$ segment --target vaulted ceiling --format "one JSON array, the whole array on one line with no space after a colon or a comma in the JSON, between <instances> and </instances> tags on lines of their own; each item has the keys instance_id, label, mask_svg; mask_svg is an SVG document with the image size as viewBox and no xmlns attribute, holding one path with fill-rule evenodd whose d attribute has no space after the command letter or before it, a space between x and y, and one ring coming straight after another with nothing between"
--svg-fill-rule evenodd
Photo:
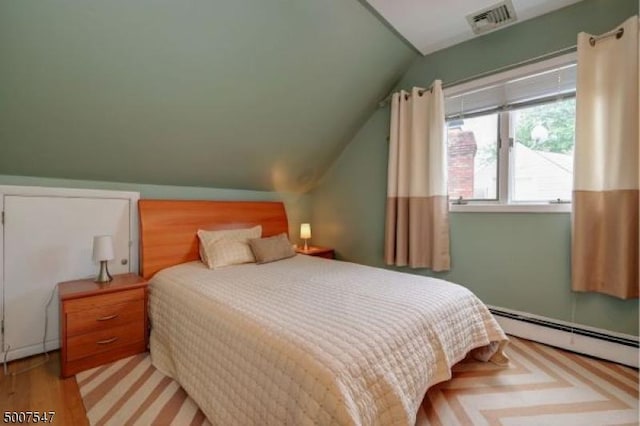
<instances>
[{"instance_id":1,"label":"vaulted ceiling","mask_svg":"<svg viewBox=\"0 0 640 426\"><path fill-rule=\"evenodd\" d=\"M381 97L385 96L417 54L357 0L199 0L177 1L170 0L50 1L23 0L0 2L0 174L9 174L97 180L253 189L303 191L309 188L338 154Z\"/></svg>"}]
</instances>

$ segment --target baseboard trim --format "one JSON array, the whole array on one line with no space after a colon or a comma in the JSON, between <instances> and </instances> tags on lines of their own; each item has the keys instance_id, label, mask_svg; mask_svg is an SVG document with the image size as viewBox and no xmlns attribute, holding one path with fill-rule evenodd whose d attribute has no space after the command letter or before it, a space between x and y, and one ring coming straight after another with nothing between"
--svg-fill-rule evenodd
<instances>
[{"instance_id":1,"label":"baseboard trim","mask_svg":"<svg viewBox=\"0 0 640 426\"><path fill-rule=\"evenodd\" d=\"M6 360L7 362L39 354L44 353L42 342L34 344L16 349L13 349L10 347L5 348L5 352L0 352L3 359L0 359L0 362ZM60 348L60 343L59 339L53 339L51 340L47 340L45 347L47 352L50 351L56 350Z\"/></svg>"},{"instance_id":2,"label":"baseboard trim","mask_svg":"<svg viewBox=\"0 0 640 426\"><path fill-rule=\"evenodd\" d=\"M507 334L546 344L552 346L638 368L640 351L638 337L565 322L539 316L498 307L490 306L491 312Z\"/></svg>"}]
</instances>

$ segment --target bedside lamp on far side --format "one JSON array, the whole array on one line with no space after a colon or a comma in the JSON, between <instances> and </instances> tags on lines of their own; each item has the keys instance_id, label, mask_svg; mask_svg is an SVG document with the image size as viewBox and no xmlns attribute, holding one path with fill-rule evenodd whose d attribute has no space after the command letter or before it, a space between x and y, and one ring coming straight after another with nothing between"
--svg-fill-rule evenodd
<instances>
[{"instance_id":1,"label":"bedside lamp on far side","mask_svg":"<svg viewBox=\"0 0 640 426\"><path fill-rule=\"evenodd\" d=\"M311 227L309 223L302 223L300 229L300 238L304 240L304 251L308 250L308 241L311 237Z\"/></svg>"},{"instance_id":2,"label":"bedside lamp on far side","mask_svg":"<svg viewBox=\"0 0 640 426\"><path fill-rule=\"evenodd\" d=\"M112 239L110 235L105 235L101 236L95 236L93 240L93 260L100 263L100 270L95 282L98 283L107 283L112 281L112 276L109 274L107 262L110 260L114 259L114 255Z\"/></svg>"}]
</instances>

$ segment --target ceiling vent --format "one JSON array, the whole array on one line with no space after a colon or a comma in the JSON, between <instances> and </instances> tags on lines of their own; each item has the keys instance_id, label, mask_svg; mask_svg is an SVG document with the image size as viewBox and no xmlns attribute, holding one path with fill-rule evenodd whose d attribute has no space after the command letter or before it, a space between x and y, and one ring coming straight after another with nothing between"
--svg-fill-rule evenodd
<instances>
[{"instance_id":1,"label":"ceiling vent","mask_svg":"<svg viewBox=\"0 0 640 426\"><path fill-rule=\"evenodd\" d=\"M511 0L505 0L482 10L468 15L466 18L475 34L481 34L504 26L517 20L517 18Z\"/></svg>"}]
</instances>

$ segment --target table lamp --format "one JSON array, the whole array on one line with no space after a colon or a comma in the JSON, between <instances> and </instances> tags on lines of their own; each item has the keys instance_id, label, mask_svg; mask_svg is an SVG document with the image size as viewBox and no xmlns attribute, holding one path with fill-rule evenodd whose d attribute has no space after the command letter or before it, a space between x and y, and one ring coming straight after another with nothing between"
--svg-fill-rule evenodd
<instances>
[{"instance_id":1,"label":"table lamp","mask_svg":"<svg viewBox=\"0 0 640 426\"><path fill-rule=\"evenodd\" d=\"M112 237L109 235L103 235L101 236L95 236L93 240L93 260L96 262L100 262L100 270L95 282L100 283L106 283L111 281L113 277L109 274L107 261L114 259L114 255Z\"/></svg>"},{"instance_id":2,"label":"table lamp","mask_svg":"<svg viewBox=\"0 0 640 426\"><path fill-rule=\"evenodd\" d=\"M308 250L308 241L311 237L311 227L309 223L303 223L301 224L300 233L300 238L304 240L304 251Z\"/></svg>"}]
</instances>

